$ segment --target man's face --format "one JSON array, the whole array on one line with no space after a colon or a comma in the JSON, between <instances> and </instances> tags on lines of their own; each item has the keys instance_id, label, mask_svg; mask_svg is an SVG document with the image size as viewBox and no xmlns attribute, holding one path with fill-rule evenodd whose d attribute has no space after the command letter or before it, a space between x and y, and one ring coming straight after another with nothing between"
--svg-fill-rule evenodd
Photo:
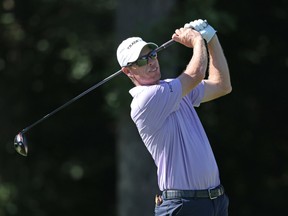
<instances>
[{"instance_id":1,"label":"man's face","mask_svg":"<svg viewBox=\"0 0 288 216\"><path fill-rule=\"evenodd\" d=\"M129 74L126 73L133 81L136 86L139 85L150 85L157 84L159 81L161 77L160 69L158 59L154 59L148 58L148 64L141 66L139 66L135 63L127 68L129 72L127 73ZM140 57L149 54L152 50L147 46L142 49L142 50L140 54Z\"/></svg>"}]
</instances>

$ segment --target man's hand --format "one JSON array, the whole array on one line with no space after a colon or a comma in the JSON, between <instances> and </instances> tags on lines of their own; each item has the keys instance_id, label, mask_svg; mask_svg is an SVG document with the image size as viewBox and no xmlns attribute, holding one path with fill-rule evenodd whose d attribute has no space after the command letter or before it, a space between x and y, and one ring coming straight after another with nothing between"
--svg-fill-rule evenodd
<instances>
[{"instance_id":1,"label":"man's hand","mask_svg":"<svg viewBox=\"0 0 288 216\"><path fill-rule=\"evenodd\" d=\"M199 19L197 20L189 22L191 23L186 23L184 26L184 28L192 28L199 32L202 36L207 42L208 43L216 33L216 30L211 26L210 26L206 20Z\"/></svg>"},{"instance_id":2,"label":"man's hand","mask_svg":"<svg viewBox=\"0 0 288 216\"><path fill-rule=\"evenodd\" d=\"M198 41L203 41L203 39L200 33L191 28L179 28L181 29L176 29L174 34L172 35L172 39L188 47L193 48L197 40Z\"/></svg>"}]
</instances>

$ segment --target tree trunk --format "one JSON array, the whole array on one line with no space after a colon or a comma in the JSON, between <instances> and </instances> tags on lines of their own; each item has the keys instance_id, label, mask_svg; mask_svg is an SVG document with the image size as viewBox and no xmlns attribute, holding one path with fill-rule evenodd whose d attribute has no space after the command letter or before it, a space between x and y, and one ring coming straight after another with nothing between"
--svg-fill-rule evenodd
<instances>
[{"instance_id":1,"label":"tree trunk","mask_svg":"<svg viewBox=\"0 0 288 216\"><path fill-rule=\"evenodd\" d=\"M128 101L119 115L118 126L119 130L118 132L117 155L118 169L117 192L117 216L124 216L131 215L144 216L153 215L154 209L154 197L156 193L159 193L157 182L157 171L153 160L142 141L134 124L130 117L130 107ZM146 40L144 35L149 35L153 27L155 28L159 22L167 16L175 1L173 0L151 0L143 1L138 0L132 1L124 0L120 0L117 10L116 25L118 45L122 40L132 36L139 36ZM132 98L128 92L129 89L123 93L124 95L130 97L130 102ZM131 81L127 78L128 82ZM132 83L130 87L133 87Z\"/></svg>"}]
</instances>

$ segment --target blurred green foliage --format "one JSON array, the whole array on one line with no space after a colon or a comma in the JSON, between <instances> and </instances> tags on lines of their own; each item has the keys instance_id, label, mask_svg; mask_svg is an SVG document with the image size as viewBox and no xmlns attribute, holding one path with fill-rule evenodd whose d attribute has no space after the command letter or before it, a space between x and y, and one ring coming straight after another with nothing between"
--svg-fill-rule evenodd
<instances>
[{"instance_id":1,"label":"blurred green foliage","mask_svg":"<svg viewBox=\"0 0 288 216\"><path fill-rule=\"evenodd\" d=\"M121 77L89 94L61 113L36 127L28 134L29 156L24 158L16 154L13 148L13 138L19 130L28 125L119 69L116 60L115 52L119 42L116 38L115 14L121 1L111 0L25 0L2 0L0 7L0 177L0 216L14 216L86 215L116 215L116 169L117 157L115 144L117 117L120 113L123 100L129 100L129 94L119 96L120 89L129 87ZM231 202L230 213L235 216L266 215L287 215L286 196L288 192L287 101L286 86L288 61L287 50L287 1L282 0L272 1L238 1L228 2L223 0L191 1L184 0L176 3L170 16L155 25L153 32L145 33L145 26L137 32L154 39L159 44L167 41L175 29L192 19L205 18L216 28L230 67L233 91L230 95L200 107L198 111L209 136L220 168L222 181L225 186ZM190 56L188 50L176 45L170 49L177 65L173 65L173 73L168 72L163 75L180 73ZM142 20L153 19L145 16ZM167 61L163 52L163 62Z\"/></svg>"},{"instance_id":2,"label":"blurred green foliage","mask_svg":"<svg viewBox=\"0 0 288 216\"><path fill-rule=\"evenodd\" d=\"M115 172L114 119L108 114L104 95L101 89L67 109L56 117L36 127L33 132L27 134L29 149L28 157L24 158L16 154L13 148L13 140L14 134L26 125L32 123L86 89L99 80L105 77L112 65L107 59L114 55L113 23L116 1L87 1L73 0L62 1L44 0L30 1L4 0L1 4L0 27L0 78L1 82L0 89L1 134L0 141L0 216L17 215L47 215L100 214L113 215L115 211Z\"/></svg>"}]
</instances>

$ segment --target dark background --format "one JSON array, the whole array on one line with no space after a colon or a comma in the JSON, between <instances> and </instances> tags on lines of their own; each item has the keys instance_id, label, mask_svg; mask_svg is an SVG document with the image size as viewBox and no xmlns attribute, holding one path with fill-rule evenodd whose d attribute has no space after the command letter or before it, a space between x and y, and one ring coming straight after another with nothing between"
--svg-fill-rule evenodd
<instances>
[{"instance_id":1,"label":"dark background","mask_svg":"<svg viewBox=\"0 0 288 216\"><path fill-rule=\"evenodd\" d=\"M175 1L168 14L161 18L154 15L164 11L165 1L162 9L153 13L153 6L162 1L134 2L141 5L133 6L125 1L77 0L1 0L0 9L0 216L19 216L86 215L117 215L117 164L122 163L117 156L117 144L119 140L118 119L123 111L129 112L130 96L127 91L132 86L123 74L95 90L31 130L26 134L29 146L29 157L23 157L14 152L13 139L19 131L119 69L116 58L116 49L127 29L132 32L161 44L169 40L174 30L189 21L200 18L206 19L216 29L229 64L233 89L232 93L218 100L203 105L197 109L209 137L219 165L222 181L230 198L230 215L240 216L265 215L287 215L288 211L286 206L288 190L287 79L288 58L287 51L287 18L288 2L283 0L273 1L227 1L223 0L199 1ZM178 71L182 70L189 59L191 50L175 45L159 56L161 67L165 68L172 63L173 70ZM137 18L141 22L137 30L128 22L118 23L119 14L130 13L135 16L132 12L136 6L139 11ZM152 28L146 28L145 23L154 24ZM142 3L147 9L142 12ZM142 206L137 206L140 213ZM167 73L162 76L171 76Z\"/></svg>"}]
</instances>

